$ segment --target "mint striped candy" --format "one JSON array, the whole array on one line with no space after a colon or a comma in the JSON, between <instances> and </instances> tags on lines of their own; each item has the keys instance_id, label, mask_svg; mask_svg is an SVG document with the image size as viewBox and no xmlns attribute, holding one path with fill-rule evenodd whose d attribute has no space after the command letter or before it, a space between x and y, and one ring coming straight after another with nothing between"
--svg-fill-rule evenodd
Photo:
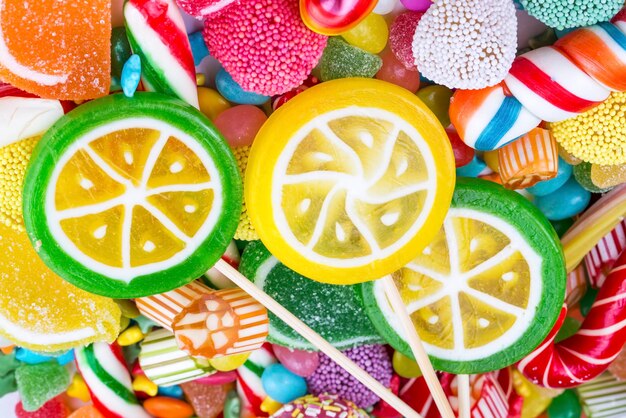
<instances>
[{"instance_id":1,"label":"mint striped candy","mask_svg":"<svg viewBox=\"0 0 626 418\"><path fill-rule=\"evenodd\" d=\"M174 334L164 329L149 332L141 344L141 351L139 355L139 363L146 376L152 381L159 386L169 386L176 385L213 374L215 371L206 360L194 358L178 347Z\"/></svg>"}]
</instances>

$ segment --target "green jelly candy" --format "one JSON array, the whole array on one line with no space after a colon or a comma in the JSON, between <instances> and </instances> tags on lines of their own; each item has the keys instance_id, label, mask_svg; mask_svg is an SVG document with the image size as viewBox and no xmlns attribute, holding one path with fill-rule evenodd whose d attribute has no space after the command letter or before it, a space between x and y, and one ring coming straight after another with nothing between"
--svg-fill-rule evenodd
<instances>
[{"instance_id":1,"label":"green jelly candy","mask_svg":"<svg viewBox=\"0 0 626 418\"><path fill-rule=\"evenodd\" d=\"M444 128L451 124L449 113L450 101L453 94L452 90L444 86L436 85L432 85L421 89L417 92L417 95L435 115Z\"/></svg>"},{"instance_id":2,"label":"green jelly candy","mask_svg":"<svg viewBox=\"0 0 626 418\"><path fill-rule=\"evenodd\" d=\"M7 355L0 355L0 397L4 396L5 394L15 392L17 388L15 377L15 372L16 368L20 365L20 362L15 359L14 353Z\"/></svg>"},{"instance_id":3,"label":"green jelly candy","mask_svg":"<svg viewBox=\"0 0 626 418\"><path fill-rule=\"evenodd\" d=\"M578 398L573 390L566 390L561 394L553 399L547 410L547 414L549 418L581 418L582 409Z\"/></svg>"},{"instance_id":4,"label":"green jelly candy","mask_svg":"<svg viewBox=\"0 0 626 418\"><path fill-rule=\"evenodd\" d=\"M591 170L592 164L587 162L583 162L573 167L573 173L576 180L583 188L592 193L605 193L613 188L601 188L597 186L592 182L591 175Z\"/></svg>"},{"instance_id":5,"label":"green jelly candy","mask_svg":"<svg viewBox=\"0 0 626 418\"><path fill-rule=\"evenodd\" d=\"M132 53L131 48L126 34L126 30L124 26L118 27L112 29L111 40L111 75L119 80L121 79L121 75L124 63L129 59Z\"/></svg>"},{"instance_id":6,"label":"green jelly candy","mask_svg":"<svg viewBox=\"0 0 626 418\"><path fill-rule=\"evenodd\" d=\"M320 77L322 81L344 78L356 77L373 78L382 66L382 59L377 55L372 54L349 44L339 37L330 37L328 41L320 62Z\"/></svg>"},{"instance_id":7,"label":"green jelly candy","mask_svg":"<svg viewBox=\"0 0 626 418\"><path fill-rule=\"evenodd\" d=\"M341 286L322 283L307 278L291 270L278 261L263 245L260 241L253 241L248 244L241 258L240 271L260 288L318 333L335 347L341 350L367 344L375 344L384 342L368 318L352 286ZM268 341L279 345L302 350L318 350L289 326L270 312L269 317L270 321Z\"/></svg>"},{"instance_id":8,"label":"green jelly candy","mask_svg":"<svg viewBox=\"0 0 626 418\"><path fill-rule=\"evenodd\" d=\"M29 411L35 411L45 404L49 400L64 392L70 384L70 375L66 367L60 365L54 361L34 365L24 364L17 368L15 375L17 386L23 406L24 410Z\"/></svg>"}]
</instances>

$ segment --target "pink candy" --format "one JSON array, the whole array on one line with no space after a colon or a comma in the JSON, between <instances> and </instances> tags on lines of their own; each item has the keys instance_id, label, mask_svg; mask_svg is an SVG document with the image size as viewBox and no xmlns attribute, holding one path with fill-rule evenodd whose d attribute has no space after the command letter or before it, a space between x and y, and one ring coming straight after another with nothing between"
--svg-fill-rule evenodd
<instances>
[{"instance_id":1,"label":"pink candy","mask_svg":"<svg viewBox=\"0 0 626 418\"><path fill-rule=\"evenodd\" d=\"M188 14L197 17L205 17L210 15L219 13L231 6L237 4L239 0L176 0L177 4Z\"/></svg>"},{"instance_id":2,"label":"pink candy","mask_svg":"<svg viewBox=\"0 0 626 418\"><path fill-rule=\"evenodd\" d=\"M391 25L389 36L389 45L395 56L407 69L415 71L417 70L413 53L412 43L416 28L423 14L409 11L407 11L397 16Z\"/></svg>"}]
</instances>

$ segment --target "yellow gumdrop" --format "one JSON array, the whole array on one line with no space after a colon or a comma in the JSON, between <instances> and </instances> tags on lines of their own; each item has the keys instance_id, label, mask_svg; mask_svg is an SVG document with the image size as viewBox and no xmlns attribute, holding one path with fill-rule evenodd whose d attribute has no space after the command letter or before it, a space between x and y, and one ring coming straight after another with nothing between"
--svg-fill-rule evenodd
<instances>
[{"instance_id":1,"label":"yellow gumdrop","mask_svg":"<svg viewBox=\"0 0 626 418\"><path fill-rule=\"evenodd\" d=\"M517 371L513 371L513 379L514 387L517 393L524 398L521 416L523 418L535 418L545 411L552 401L552 399L564 391L562 390L548 389L536 385L526 379L522 374Z\"/></svg>"},{"instance_id":2,"label":"yellow gumdrop","mask_svg":"<svg viewBox=\"0 0 626 418\"><path fill-rule=\"evenodd\" d=\"M398 375L405 378L416 378L421 376L422 374L421 370L418 364L412 359L404 355L398 351L395 351L393 355L392 362L393 368Z\"/></svg>"},{"instance_id":3,"label":"yellow gumdrop","mask_svg":"<svg viewBox=\"0 0 626 418\"><path fill-rule=\"evenodd\" d=\"M80 374L76 373L74 375L71 383L67 390L67 395L71 397L79 399L84 402L88 402L90 400L90 396L89 391L85 382Z\"/></svg>"},{"instance_id":4,"label":"yellow gumdrop","mask_svg":"<svg viewBox=\"0 0 626 418\"><path fill-rule=\"evenodd\" d=\"M487 151L483 153L483 160L490 169L497 173L499 173L499 163L498 150L494 150L492 151Z\"/></svg>"},{"instance_id":5,"label":"yellow gumdrop","mask_svg":"<svg viewBox=\"0 0 626 418\"><path fill-rule=\"evenodd\" d=\"M134 391L143 392L150 396L156 396L158 392L158 386L144 375L139 375L133 380L132 384L132 388Z\"/></svg>"},{"instance_id":6,"label":"yellow gumdrop","mask_svg":"<svg viewBox=\"0 0 626 418\"><path fill-rule=\"evenodd\" d=\"M384 18L379 14L371 13L356 26L348 31L342 33L341 36L350 44L373 54L378 54L384 49L387 43L389 32L387 24Z\"/></svg>"},{"instance_id":7,"label":"yellow gumdrop","mask_svg":"<svg viewBox=\"0 0 626 418\"><path fill-rule=\"evenodd\" d=\"M607 188L616 186L626 182L626 164L609 166L601 166L594 163L591 167L590 174L591 180L593 184L600 188Z\"/></svg>"},{"instance_id":8,"label":"yellow gumdrop","mask_svg":"<svg viewBox=\"0 0 626 418\"><path fill-rule=\"evenodd\" d=\"M209 360L210 365L217 370L225 372L234 370L243 365L249 357L250 353L243 353L241 354L236 354L228 356L224 356L215 358Z\"/></svg>"},{"instance_id":9,"label":"yellow gumdrop","mask_svg":"<svg viewBox=\"0 0 626 418\"><path fill-rule=\"evenodd\" d=\"M216 90L205 87L198 87L198 96L200 109L204 115L212 121L222 112L230 108L231 107L230 103L219 94Z\"/></svg>"},{"instance_id":10,"label":"yellow gumdrop","mask_svg":"<svg viewBox=\"0 0 626 418\"><path fill-rule=\"evenodd\" d=\"M121 346L128 346L139 342L144 339L144 335L140 328L136 325L133 325L121 333L117 339L117 343Z\"/></svg>"},{"instance_id":11,"label":"yellow gumdrop","mask_svg":"<svg viewBox=\"0 0 626 418\"><path fill-rule=\"evenodd\" d=\"M261 411L265 412L271 416L272 415L279 410L282 406L282 404L277 401L276 401L268 396L263 401L260 406Z\"/></svg>"}]
</instances>

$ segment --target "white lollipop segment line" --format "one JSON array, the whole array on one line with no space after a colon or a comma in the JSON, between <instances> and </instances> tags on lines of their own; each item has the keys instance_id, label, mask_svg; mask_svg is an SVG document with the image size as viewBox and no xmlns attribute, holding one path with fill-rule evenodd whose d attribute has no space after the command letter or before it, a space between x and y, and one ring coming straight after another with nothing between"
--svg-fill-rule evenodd
<instances>
[{"instance_id":1,"label":"white lollipop segment line","mask_svg":"<svg viewBox=\"0 0 626 418\"><path fill-rule=\"evenodd\" d=\"M251 296L284 321L308 341L338 364L364 385L404 416L410 418L421 418L422 416L366 372L346 356L331 345L323 338L266 293L255 285L221 258L215 265L218 270Z\"/></svg>"}]
</instances>

